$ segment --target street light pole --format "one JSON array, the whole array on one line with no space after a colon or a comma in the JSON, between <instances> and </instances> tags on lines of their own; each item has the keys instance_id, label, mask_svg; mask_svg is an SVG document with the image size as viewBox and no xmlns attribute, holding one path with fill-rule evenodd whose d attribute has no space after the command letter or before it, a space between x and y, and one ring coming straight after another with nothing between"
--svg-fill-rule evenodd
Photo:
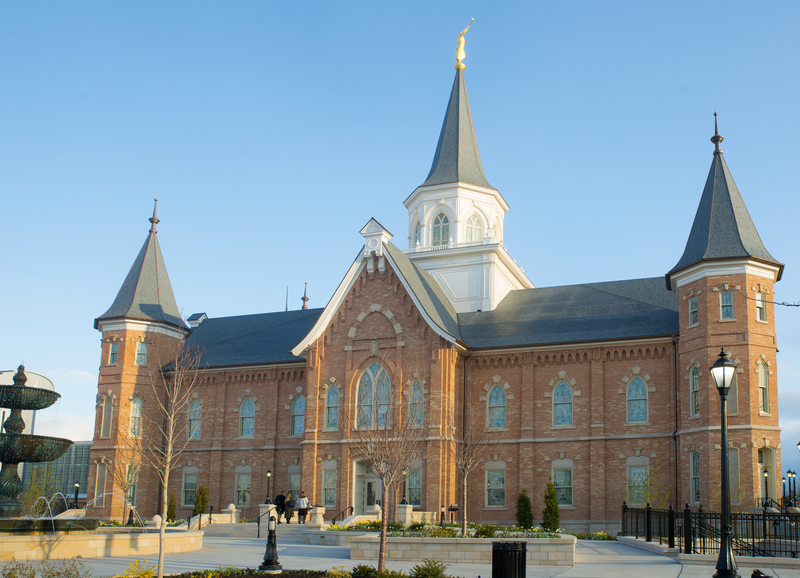
<instances>
[{"instance_id":1,"label":"street light pole","mask_svg":"<svg viewBox=\"0 0 800 578\"><path fill-rule=\"evenodd\" d=\"M764 508L768 507L769 500L768 489L768 481L769 473L767 468L764 468L763 472L764 480L764 487L765 495Z\"/></svg>"},{"instance_id":2,"label":"street light pole","mask_svg":"<svg viewBox=\"0 0 800 578\"><path fill-rule=\"evenodd\" d=\"M75 491L74 498L74 508L77 509L78 507L78 496L79 492L80 484L77 480L74 484Z\"/></svg>"},{"instance_id":3,"label":"street light pole","mask_svg":"<svg viewBox=\"0 0 800 578\"><path fill-rule=\"evenodd\" d=\"M782 476L782 499L783 505L786 505L787 498L786 491L786 478ZM790 486L791 484L791 477L790 479Z\"/></svg>"},{"instance_id":4,"label":"street light pole","mask_svg":"<svg viewBox=\"0 0 800 578\"><path fill-rule=\"evenodd\" d=\"M721 480L722 500L721 537L719 555L714 578L739 578L737 567L732 548L731 525L731 514L730 485L728 457L729 450L727 438L727 395L735 375L736 367L722 348L717 361L709 368L720 395L721 403Z\"/></svg>"},{"instance_id":5,"label":"street light pole","mask_svg":"<svg viewBox=\"0 0 800 578\"><path fill-rule=\"evenodd\" d=\"M270 497L271 494L270 489L270 483L272 474L271 469L266 472L267 478L267 495L266 499L264 503L268 505L272 503Z\"/></svg>"}]
</instances>

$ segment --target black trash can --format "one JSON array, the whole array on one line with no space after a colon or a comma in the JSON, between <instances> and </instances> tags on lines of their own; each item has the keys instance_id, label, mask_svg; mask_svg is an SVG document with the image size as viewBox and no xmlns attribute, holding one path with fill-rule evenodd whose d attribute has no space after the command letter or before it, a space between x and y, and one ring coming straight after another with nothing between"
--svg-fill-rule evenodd
<instances>
[{"instance_id":1,"label":"black trash can","mask_svg":"<svg viewBox=\"0 0 800 578\"><path fill-rule=\"evenodd\" d=\"M526 578L526 562L527 542L517 541L509 541L505 542L492 542L492 578Z\"/></svg>"}]
</instances>

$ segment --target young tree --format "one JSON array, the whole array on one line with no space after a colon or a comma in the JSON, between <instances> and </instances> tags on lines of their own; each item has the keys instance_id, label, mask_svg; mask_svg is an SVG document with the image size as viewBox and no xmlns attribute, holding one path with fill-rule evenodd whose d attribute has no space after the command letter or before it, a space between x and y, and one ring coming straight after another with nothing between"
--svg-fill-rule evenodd
<instances>
[{"instance_id":1,"label":"young tree","mask_svg":"<svg viewBox=\"0 0 800 578\"><path fill-rule=\"evenodd\" d=\"M36 517L49 515L48 506L45 500L49 500L60 490L56 480L52 463L48 462L45 463L31 463L25 464L25 468L30 468L26 477L24 491L20 494L18 499L22 505L22 512L28 515ZM51 507L55 507L59 502L53 502Z\"/></svg>"},{"instance_id":2,"label":"young tree","mask_svg":"<svg viewBox=\"0 0 800 578\"><path fill-rule=\"evenodd\" d=\"M164 538L166 526L168 502L168 491L170 475L190 439L186 412L200 381L201 351L185 341L155 333L149 343L148 351L153 352L148 364L149 377L152 388L152 396L148 396L146 402L147 411L142 412L142 459L154 468L159 478L161 491L160 504L162 522L159 533L159 552L157 570L157 578L163 578L164 551Z\"/></svg>"},{"instance_id":3,"label":"young tree","mask_svg":"<svg viewBox=\"0 0 800 578\"><path fill-rule=\"evenodd\" d=\"M404 480L415 461L422 453L427 435L427 428L424 415L415 411L411 402L412 389L410 381L405 387L400 383L391 386L391 392L381 391L384 383L378 383L369 388L360 389L356 407L348 416L346 429L351 458L361 460L380 481L384 500L380 534L378 569L381 573L385 568L387 525L388 520L386 498Z\"/></svg>"},{"instance_id":4,"label":"young tree","mask_svg":"<svg viewBox=\"0 0 800 578\"><path fill-rule=\"evenodd\" d=\"M518 496L516 517L518 526L527 529L533 527L533 514L531 501L527 493L525 488L523 488Z\"/></svg>"},{"instance_id":5,"label":"young tree","mask_svg":"<svg viewBox=\"0 0 800 578\"><path fill-rule=\"evenodd\" d=\"M196 498L194 508L192 514L193 517L204 513L206 509L208 502L208 487L204 485L200 485L197 490Z\"/></svg>"},{"instance_id":6,"label":"young tree","mask_svg":"<svg viewBox=\"0 0 800 578\"><path fill-rule=\"evenodd\" d=\"M466 537L467 525L467 514L468 478L470 473L486 461L492 437L486 425L486 419L485 412L481 405L465 403L465 408L460 439L453 435L448 441L448 450L460 475L462 488L461 495L461 505L462 517L461 534Z\"/></svg>"},{"instance_id":7,"label":"young tree","mask_svg":"<svg viewBox=\"0 0 800 578\"><path fill-rule=\"evenodd\" d=\"M168 521L174 521L176 518L176 504L174 494L170 493L169 498L169 503L168 503L166 519Z\"/></svg>"},{"instance_id":8,"label":"young tree","mask_svg":"<svg viewBox=\"0 0 800 578\"><path fill-rule=\"evenodd\" d=\"M548 481L544 498L545 506L543 513L543 522L542 524L545 530L552 532L557 531L560 524L560 512L555 487L551 479Z\"/></svg>"},{"instance_id":9,"label":"young tree","mask_svg":"<svg viewBox=\"0 0 800 578\"><path fill-rule=\"evenodd\" d=\"M112 477L115 485L119 489L132 507L135 500L134 493L138 482L142 459L142 436L132 433L120 439L120 447L116 454L112 470ZM129 513L123 508L121 523L125 524L125 516Z\"/></svg>"}]
</instances>

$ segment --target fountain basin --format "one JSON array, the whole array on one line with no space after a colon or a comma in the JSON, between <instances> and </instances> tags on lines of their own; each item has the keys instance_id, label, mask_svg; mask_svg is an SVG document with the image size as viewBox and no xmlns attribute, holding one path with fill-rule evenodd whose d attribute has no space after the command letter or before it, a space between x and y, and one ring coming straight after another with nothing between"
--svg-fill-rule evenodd
<instances>
[{"instance_id":1,"label":"fountain basin","mask_svg":"<svg viewBox=\"0 0 800 578\"><path fill-rule=\"evenodd\" d=\"M54 460L63 455L73 443L70 439L60 438L27 434L7 434L0 434L0 462L12 464L23 462L44 462Z\"/></svg>"},{"instance_id":2,"label":"fountain basin","mask_svg":"<svg viewBox=\"0 0 800 578\"><path fill-rule=\"evenodd\" d=\"M5 385L0 388L0 407L24 410L36 410L48 408L54 404L62 395L49 390L21 385Z\"/></svg>"},{"instance_id":3,"label":"fountain basin","mask_svg":"<svg viewBox=\"0 0 800 578\"><path fill-rule=\"evenodd\" d=\"M16 518L0 518L0 535L15 534L34 535L53 534L54 530L56 534L82 532L84 533L93 531L97 528L101 521L100 519L91 519L81 518L76 520L56 518L38 518L34 519Z\"/></svg>"}]
</instances>

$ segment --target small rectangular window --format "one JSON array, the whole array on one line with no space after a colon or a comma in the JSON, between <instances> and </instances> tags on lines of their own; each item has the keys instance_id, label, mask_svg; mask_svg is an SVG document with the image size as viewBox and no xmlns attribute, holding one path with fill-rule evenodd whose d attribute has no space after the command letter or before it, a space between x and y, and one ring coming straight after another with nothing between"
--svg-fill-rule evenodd
<instances>
[{"instance_id":1,"label":"small rectangular window","mask_svg":"<svg viewBox=\"0 0 800 578\"><path fill-rule=\"evenodd\" d=\"M184 474L183 479L183 487L182 491L183 497L183 506L194 506L196 500L197 480L197 474Z\"/></svg>"},{"instance_id":2,"label":"small rectangular window","mask_svg":"<svg viewBox=\"0 0 800 578\"><path fill-rule=\"evenodd\" d=\"M136 365L142 366L146 365L147 361L147 344L143 342L138 342L136 350Z\"/></svg>"},{"instance_id":3,"label":"small rectangular window","mask_svg":"<svg viewBox=\"0 0 800 578\"><path fill-rule=\"evenodd\" d=\"M323 470L323 493L324 505L327 507L331 507L336 505L336 470Z\"/></svg>"},{"instance_id":4,"label":"small rectangular window","mask_svg":"<svg viewBox=\"0 0 800 578\"><path fill-rule=\"evenodd\" d=\"M136 499L138 479L138 465L132 464L127 465L126 475L127 495L127 500L131 506L136 506Z\"/></svg>"},{"instance_id":5,"label":"small rectangular window","mask_svg":"<svg viewBox=\"0 0 800 578\"><path fill-rule=\"evenodd\" d=\"M557 500L560 506L572 506L572 469L555 469L553 472L553 483L555 487Z\"/></svg>"},{"instance_id":6,"label":"small rectangular window","mask_svg":"<svg viewBox=\"0 0 800 578\"><path fill-rule=\"evenodd\" d=\"M765 294L760 292L756 294L756 300L757 320L761 322L766 322L767 320L766 303Z\"/></svg>"},{"instance_id":7,"label":"small rectangular window","mask_svg":"<svg viewBox=\"0 0 800 578\"><path fill-rule=\"evenodd\" d=\"M648 491L648 470L647 466L630 466L628 469L628 495L630 504L635 505L642 505L646 503Z\"/></svg>"},{"instance_id":8,"label":"small rectangular window","mask_svg":"<svg viewBox=\"0 0 800 578\"><path fill-rule=\"evenodd\" d=\"M689 308L689 326L694 326L699 323L698 308L698 297L694 297L690 299L688 304Z\"/></svg>"},{"instance_id":9,"label":"small rectangular window","mask_svg":"<svg viewBox=\"0 0 800 578\"><path fill-rule=\"evenodd\" d=\"M290 472L288 475L288 490L293 500L297 501L301 490L301 472Z\"/></svg>"},{"instance_id":10,"label":"small rectangular window","mask_svg":"<svg viewBox=\"0 0 800 578\"><path fill-rule=\"evenodd\" d=\"M421 469L416 469L411 471L407 480L407 502L414 506L421 506L421 498L422 476Z\"/></svg>"},{"instance_id":11,"label":"small rectangular window","mask_svg":"<svg viewBox=\"0 0 800 578\"><path fill-rule=\"evenodd\" d=\"M699 452L691 452L691 481L690 485L691 493L691 501L697 504L700 500L700 475L699 471L700 465L700 456Z\"/></svg>"},{"instance_id":12,"label":"small rectangular window","mask_svg":"<svg viewBox=\"0 0 800 578\"><path fill-rule=\"evenodd\" d=\"M720 293L721 307L721 319L725 320L730 319L734 319L734 314L733 291L725 291Z\"/></svg>"},{"instance_id":13,"label":"small rectangular window","mask_svg":"<svg viewBox=\"0 0 800 578\"><path fill-rule=\"evenodd\" d=\"M251 484L251 473L236 473L236 489L235 504L238 506L250 506Z\"/></svg>"},{"instance_id":14,"label":"small rectangular window","mask_svg":"<svg viewBox=\"0 0 800 578\"><path fill-rule=\"evenodd\" d=\"M505 506L505 471L501 470L491 470L486 472L487 487L486 502L487 506Z\"/></svg>"},{"instance_id":15,"label":"small rectangular window","mask_svg":"<svg viewBox=\"0 0 800 578\"><path fill-rule=\"evenodd\" d=\"M110 348L108 364L113 365L117 364L118 350L118 343L113 341L110 345Z\"/></svg>"}]
</instances>

